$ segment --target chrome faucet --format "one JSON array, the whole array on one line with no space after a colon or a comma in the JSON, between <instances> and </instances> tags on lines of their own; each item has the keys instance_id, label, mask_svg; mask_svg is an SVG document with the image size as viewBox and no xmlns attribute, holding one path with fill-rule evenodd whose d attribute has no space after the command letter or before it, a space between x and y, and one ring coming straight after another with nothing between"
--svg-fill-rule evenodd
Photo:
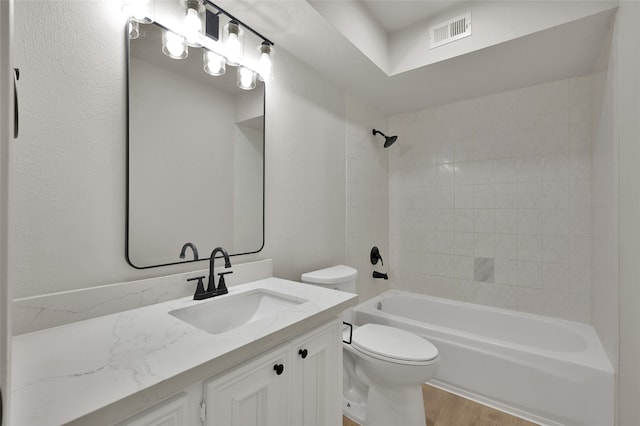
<instances>
[{"instance_id":1,"label":"chrome faucet","mask_svg":"<svg viewBox=\"0 0 640 426\"><path fill-rule=\"evenodd\" d=\"M217 287L216 288L214 273L214 263L216 254L220 252L223 256L225 261L225 269L231 268L231 264L228 253L223 247L217 247L211 252L210 259L209 275L207 289L205 290L202 281L205 277L204 276L187 279L187 281L198 281L196 291L194 295L194 300L201 300L229 293L227 289L224 276L233 273L233 271L227 271L218 273L219 279Z\"/></svg>"}]
</instances>

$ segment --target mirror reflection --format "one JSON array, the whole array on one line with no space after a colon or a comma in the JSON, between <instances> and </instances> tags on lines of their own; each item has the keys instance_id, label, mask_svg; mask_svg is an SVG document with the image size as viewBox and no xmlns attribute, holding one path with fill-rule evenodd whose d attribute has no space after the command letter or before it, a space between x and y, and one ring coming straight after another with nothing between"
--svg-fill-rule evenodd
<instances>
[{"instance_id":1,"label":"mirror reflection","mask_svg":"<svg viewBox=\"0 0 640 426\"><path fill-rule=\"evenodd\" d=\"M215 246L223 246L233 255L259 252L263 246L264 170L264 83L259 80L254 90L243 90L237 87L235 67L229 67L223 76L212 77L203 71L203 49L190 47L188 57L180 60L171 59L162 53L162 27L157 24L139 25L138 37L129 41L129 111L127 261L136 268L146 268L195 260L193 247L189 246L181 260L180 255L185 244L190 243L197 249L200 259L207 259Z\"/></svg>"}]
</instances>

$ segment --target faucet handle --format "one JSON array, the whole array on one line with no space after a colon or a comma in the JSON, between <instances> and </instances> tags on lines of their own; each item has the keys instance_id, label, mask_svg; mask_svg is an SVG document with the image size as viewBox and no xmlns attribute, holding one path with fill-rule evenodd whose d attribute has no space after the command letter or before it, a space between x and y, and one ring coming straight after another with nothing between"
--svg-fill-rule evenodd
<instances>
[{"instance_id":1,"label":"faucet handle","mask_svg":"<svg viewBox=\"0 0 640 426\"><path fill-rule=\"evenodd\" d=\"M198 281L195 293L194 294L194 300L200 300L205 298L206 293L204 287L203 280L206 276L197 276L199 277L188 278L187 281L193 281L197 280Z\"/></svg>"},{"instance_id":2,"label":"faucet handle","mask_svg":"<svg viewBox=\"0 0 640 426\"><path fill-rule=\"evenodd\" d=\"M225 277L223 276L234 273L232 272L234 271L224 271L226 272L221 272L217 274L219 276L219 280L218 285L216 289L217 294L227 294L228 292L227 287L226 289Z\"/></svg>"}]
</instances>

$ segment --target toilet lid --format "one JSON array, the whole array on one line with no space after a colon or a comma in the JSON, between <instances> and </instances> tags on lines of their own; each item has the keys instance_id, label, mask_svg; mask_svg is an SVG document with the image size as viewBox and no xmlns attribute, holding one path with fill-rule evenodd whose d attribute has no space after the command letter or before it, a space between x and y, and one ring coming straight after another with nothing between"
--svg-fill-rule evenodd
<instances>
[{"instance_id":1,"label":"toilet lid","mask_svg":"<svg viewBox=\"0 0 640 426\"><path fill-rule=\"evenodd\" d=\"M352 345L358 349L375 357L376 356L395 360L415 362L424 362L434 360L438 355L438 350L434 345L425 339L413 333L393 327L376 324L366 324L353 329Z\"/></svg>"}]
</instances>

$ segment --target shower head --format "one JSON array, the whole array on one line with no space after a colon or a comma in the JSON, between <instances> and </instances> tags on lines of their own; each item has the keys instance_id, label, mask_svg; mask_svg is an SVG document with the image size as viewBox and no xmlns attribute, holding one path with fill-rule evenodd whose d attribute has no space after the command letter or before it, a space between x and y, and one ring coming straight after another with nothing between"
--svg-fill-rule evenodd
<instances>
[{"instance_id":1,"label":"shower head","mask_svg":"<svg viewBox=\"0 0 640 426\"><path fill-rule=\"evenodd\" d=\"M384 145L384 149L389 147L397 140L397 136L387 136L379 130L373 129L372 134L374 135L378 134L382 135L385 139Z\"/></svg>"}]
</instances>

